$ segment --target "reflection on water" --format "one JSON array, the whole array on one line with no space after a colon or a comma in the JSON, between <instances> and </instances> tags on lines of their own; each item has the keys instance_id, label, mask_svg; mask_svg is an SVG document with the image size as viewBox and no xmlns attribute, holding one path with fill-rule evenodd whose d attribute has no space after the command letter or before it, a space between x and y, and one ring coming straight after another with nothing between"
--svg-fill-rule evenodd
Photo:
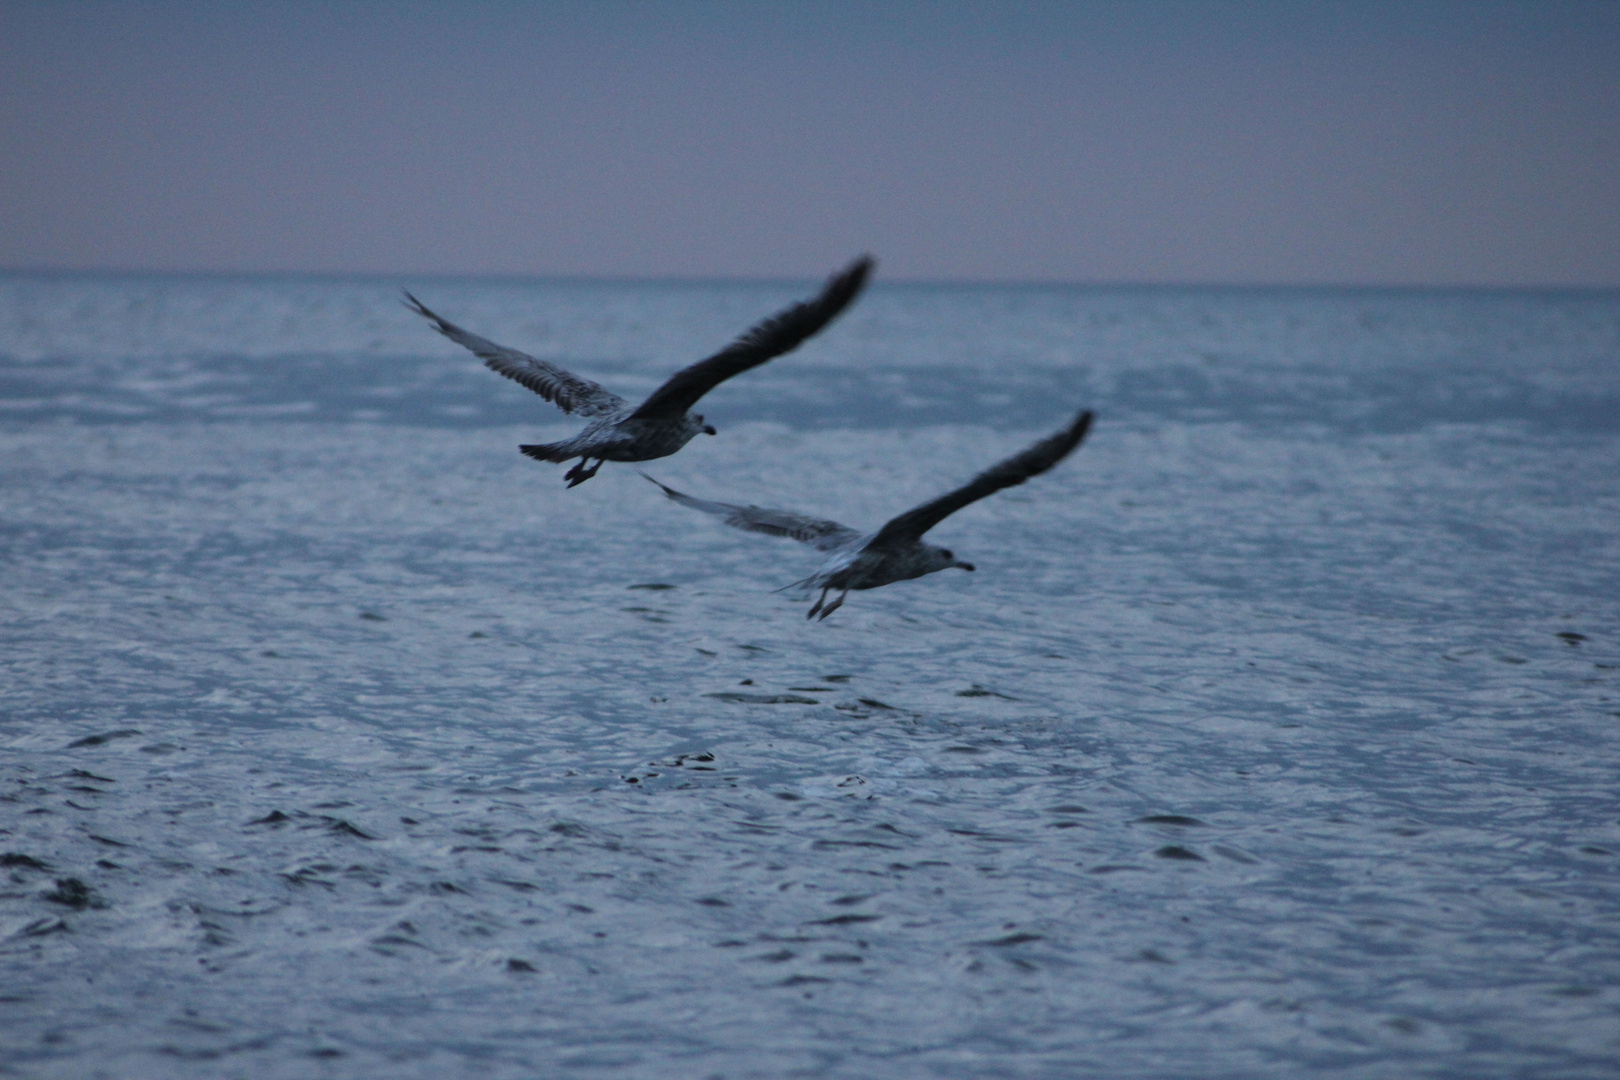
<instances>
[{"instance_id":1,"label":"reflection on water","mask_svg":"<svg viewBox=\"0 0 1620 1080\"><path fill-rule=\"evenodd\" d=\"M1610 1068L1619 971L1612 899L1620 849L1611 791L1620 734L1615 386L1620 300L1604 295L877 288L822 339L714 393L703 410L722 430L650 470L696 496L790 506L869 528L1017 449L1084 404L1100 411L1086 448L1050 474L956 514L932 535L980 568L861 593L824 624L773 590L809 573L817 553L685 514L625 467L574 491L514 448L569 421L416 325L384 283L13 277L0 282L0 602L5 613L0 973L8 999L0 1059L30 1075L219 1075L487 1075L1147 1076L1593 1074ZM636 394L803 287L411 282L459 322Z\"/></svg>"}]
</instances>

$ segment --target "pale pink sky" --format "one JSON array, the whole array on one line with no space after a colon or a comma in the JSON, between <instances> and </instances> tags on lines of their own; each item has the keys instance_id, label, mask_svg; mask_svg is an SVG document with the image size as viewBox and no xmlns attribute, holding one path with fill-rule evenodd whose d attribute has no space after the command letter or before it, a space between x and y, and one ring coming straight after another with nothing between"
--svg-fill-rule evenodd
<instances>
[{"instance_id":1,"label":"pale pink sky","mask_svg":"<svg viewBox=\"0 0 1620 1080\"><path fill-rule=\"evenodd\" d=\"M0 0L0 268L816 278L860 250L879 254L886 279L1620 286L1620 3L1139 1L1127 3L674 2L508 3L149 3Z\"/></svg>"}]
</instances>

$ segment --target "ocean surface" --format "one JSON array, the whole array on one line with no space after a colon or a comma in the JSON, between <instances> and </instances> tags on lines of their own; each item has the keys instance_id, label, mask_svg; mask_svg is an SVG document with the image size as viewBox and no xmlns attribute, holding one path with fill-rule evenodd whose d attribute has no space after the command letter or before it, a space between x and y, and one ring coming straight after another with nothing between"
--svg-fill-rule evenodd
<instances>
[{"instance_id":1,"label":"ocean surface","mask_svg":"<svg viewBox=\"0 0 1620 1080\"><path fill-rule=\"evenodd\" d=\"M398 302L401 285L471 330L562 363L632 399L817 284L5 275L0 293L0 1075L48 1078L1201 1078L1620 1077L1620 293L875 286L821 337L712 393L700 408L721 431L646 470L697 497L791 508L871 529L1093 408L1090 440L1051 473L959 512L929 536L978 566L855 594L825 623L780 588L812 572L819 554L789 541L737 532L672 503L623 464L576 489L515 449L580 426L435 334Z\"/></svg>"}]
</instances>

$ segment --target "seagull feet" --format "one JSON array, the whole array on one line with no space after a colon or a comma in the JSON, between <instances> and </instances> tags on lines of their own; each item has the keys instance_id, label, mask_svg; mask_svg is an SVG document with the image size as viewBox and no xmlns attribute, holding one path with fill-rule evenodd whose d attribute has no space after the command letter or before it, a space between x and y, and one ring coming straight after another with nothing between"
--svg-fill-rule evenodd
<instances>
[{"instance_id":1,"label":"seagull feet","mask_svg":"<svg viewBox=\"0 0 1620 1080\"><path fill-rule=\"evenodd\" d=\"M808 612L806 616L807 620L813 619L817 613L821 610L826 600L827 595L830 590L830 585L828 588L824 588L821 595Z\"/></svg>"},{"instance_id":2,"label":"seagull feet","mask_svg":"<svg viewBox=\"0 0 1620 1080\"><path fill-rule=\"evenodd\" d=\"M831 585L824 591L806 615L807 620L812 619L820 612L820 618L823 620L841 606L847 596L848 590L844 590L832 603L823 607Z\"/></svg>"},{"instance_id":3,"label":"seagull feet","mask_svg":"<svg viewBox=\"0 0 1620 1080\"><path fill-rule=\"evenodd\" d=\"M571 488L588 480L596 474L604 463L606 459L598 459L595 467L587 470L586 466L589 459L582 456L577 464L572 467L565 475L565 480L569 481L566 487Z\"/></svg>"}]
</instances>

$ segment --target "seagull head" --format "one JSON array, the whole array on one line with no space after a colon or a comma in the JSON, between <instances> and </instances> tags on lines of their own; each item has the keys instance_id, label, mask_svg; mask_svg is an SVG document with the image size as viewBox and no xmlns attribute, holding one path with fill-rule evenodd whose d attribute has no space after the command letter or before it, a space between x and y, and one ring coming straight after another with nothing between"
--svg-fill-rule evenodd
<instances>
[{"instance_id":1,"label":"seagull head","mask_svg":"<svg viewBox=\"0 0 1620 1080\"><path fill-rule=\"evenodd\" d=\"M976 569L973 564L956 559L953 552L948 549L936 549L935 558L940 564L936 569L944 569L954 567L971 572Z\"/></svg>"},{"instance_id":2,"label":"seagull head","mask_svg":"<svg viewBox=\"0 0 1620 1080\"><path fill-rule=\"evenodd\" d=\"M703 415L693 414L693 419L703 433L710 435L717 435L717 431L712 425L705 423Z\"/></svg>"}]
</instances>

